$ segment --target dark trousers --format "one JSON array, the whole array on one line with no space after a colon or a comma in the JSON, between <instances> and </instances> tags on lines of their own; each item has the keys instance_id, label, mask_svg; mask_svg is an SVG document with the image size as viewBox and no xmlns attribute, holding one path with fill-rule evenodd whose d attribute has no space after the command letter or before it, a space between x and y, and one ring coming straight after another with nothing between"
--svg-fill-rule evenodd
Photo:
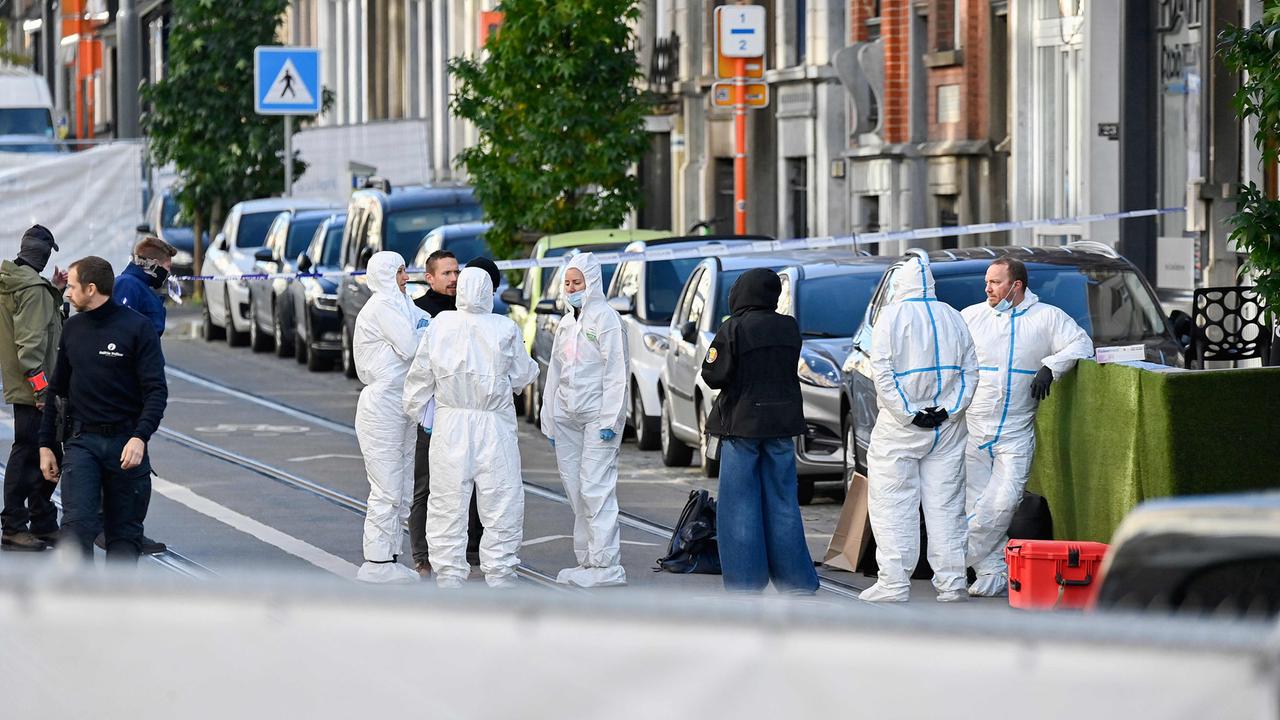
<instances>
[{"instance_id":1,"label":"dark trousers","mask_svg":"<svg viewBox=\"0 0 1280 720\"><path fill-rule=\"evenodd\" d=\"M124 447L130 439L128 434L105 435L83 432L74 434L65 444L62 470L63 538L75 543L87 559L92 556L94 540L99 531L100 523L105 536L108 561L136 562L141 550L144 523L151 491L149 455L145 454L139 466L129 470L121 470L120 459Z\"/></svg>"},{"instance_id":2,"label":"dark trousers","mask_svg":"<svg viewBox=\"0 0 1280 720\"><path fill-rule=\"evenodd\" d=\"M409 520L410 545L414 563L427 563L429 554L425 531L427 515L428 499L430 494L429 459L431 436L418 426L415 447L414 488ZM478 553L484 525L480 521L474 492L470 501L469 512L467 554Z\"/></svg>"},{"instance_id":3,"label":"dark trousers","mask_svg":"<svg viewBox=\"0 0 1280 720\"><path fill-rule=\"evenodd\" d=\"M17 404L12 406L14 422L14 438L4 475L3 492L3 510L0 514L4 534L12 534L29 530L36 535L52 534L58 531L57 509L50 499L57 485L45 480L39 468L39 431L42 414L35 406Z\"/></svg>"}]
</instances>

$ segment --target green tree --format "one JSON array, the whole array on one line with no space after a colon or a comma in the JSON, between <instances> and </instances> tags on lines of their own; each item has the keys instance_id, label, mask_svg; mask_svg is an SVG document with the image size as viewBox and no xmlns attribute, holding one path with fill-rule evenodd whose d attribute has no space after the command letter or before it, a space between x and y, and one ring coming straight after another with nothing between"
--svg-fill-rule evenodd
<instances>
[{"instance_id":1,"label":"green tree","mask_svg":"<svg viewBox=\"0 0 1280 720\"><path fill-rule=\"evenodd\" d=\"M647 107L636 84L640 74L631 24L639 17L639 0L502 0L503 25L486 43L487 58L455 58L449 65L460 86L451 103L454 113L477 126L479 142L458 155L494 228L487 234L495 252L504 257L517 255L522 240L532 235L620 225L640 200L639 182L629 171L641 158L648 142L642 124Z\"/></svg>"},{"instance_id":2,"label":"green tree","mask_svg":"<svg viewBox=\"0 0 1280 720\"><path fill-rule=\"evenodd\" d=\"M17 66L25 66L29 64L30 59L21 49L15 50L10 48L8 44L10 33L10 28L9 21L4 19L0 19L0 64L7 64Z\"/></svg>"},{"instance_id":3,"label":"green tree","mask_svg":"<svg viewBox=\"0 0 1280 720\"><path fill-rule=\"evenodd\" d=\"M1263 19L1248 27L1231 27L1221 32L1219 49L1228 68L1243 75L1243 82L1232 98L1240 119L1255 118L1258 126L1253 139L1260 151L1263 164L1275 164L1280 156L1280 2L1268 0ZM1268 197L1265 190L1251 182L1239 188L1237 211L1229 220L1233 228L1231 239L1248 254L1240 271L1254 273L1259 292L1265 299L1274 321L1280 311L1280 200Z\"/></svg>"},{"instance_id":4,"label":"green tree","mask_svg":"<svg viewBox=\"0 0 1280 720\"><path fill-rule=\"evenodd\" d=\"M144 104L150 108L142 117L153 159L156 164L174 163L179 180L178 200L185 215L192 220L198 238L204 229L215 227L224 212L238 201L280 193L284 182L282 117L257 115L254 111L253 74L255 46L276 44L276 31L290 0L175 0L165 77L160 81L141 90ZM295 178L306 168L294 152ZM197 242L195 260L197 274L202 260L201 245Z\"/></svg>"}]
</instances>

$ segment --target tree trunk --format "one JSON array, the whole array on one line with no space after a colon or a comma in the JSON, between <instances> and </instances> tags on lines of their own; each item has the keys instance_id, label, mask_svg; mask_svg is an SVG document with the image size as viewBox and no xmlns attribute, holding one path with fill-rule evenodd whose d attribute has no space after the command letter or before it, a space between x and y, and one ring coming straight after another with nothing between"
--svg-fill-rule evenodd
<instances>
[{"instance_id":1,"label":"tree trunk","mask_svg":"<svg viewBox=\"0 0 1280 720\"><path fill-rule=\"evenodd\" d=\"M202 240L205 226L204 212L197 212L193 220L193 230L194 234L192 275L201 275L204 251ZM198 280L192 282L192 296L195 302L200 302L203 297L203 282Z\"/></svg>"}]
</instances>

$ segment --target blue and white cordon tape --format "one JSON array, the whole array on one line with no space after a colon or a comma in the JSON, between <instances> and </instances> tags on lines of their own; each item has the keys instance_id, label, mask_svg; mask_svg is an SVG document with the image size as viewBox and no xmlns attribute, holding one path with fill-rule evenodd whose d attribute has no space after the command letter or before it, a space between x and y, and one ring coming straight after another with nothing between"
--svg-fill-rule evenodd
<instances>
[{"instance_id":1,"label":"blue and white cordon tape","mask_svg":"<svg viewBox=\"0 0 1280 720\"><path fill-rule=\"evenodd\" d=\"M694 258L739 256L743 255L850 247L882 242L983 234L1036 227L1091 224L1099 222L1156 216L1186 212L1184 207L1173 207L1098 214L1072 217L1001 222L880 232L852 235L751 242L747 245L732 247L710 243L679 249L656 247L637 252L595 252L596 259L603 265L634 261L661 261ZM353 276L365 275L365 270L317 273L298 272L290 273L249 273L233 276L202 275L180 276L176 280L289 279ZM560 256L496 261L499 270L518 270L534 268L558 267L568 262L569 256ZM424 268L407 268L409 273L423 273Z\"/></svg>"}]
</instances>

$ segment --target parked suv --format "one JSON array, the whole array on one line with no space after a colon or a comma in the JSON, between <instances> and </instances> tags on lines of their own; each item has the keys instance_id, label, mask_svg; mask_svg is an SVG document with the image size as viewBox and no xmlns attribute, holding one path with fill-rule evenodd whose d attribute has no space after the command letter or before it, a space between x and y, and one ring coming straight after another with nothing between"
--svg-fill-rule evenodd
<instances>
[{"instance_id":1,"label":"parked suv","mask_svg":"<svg viewBox=\"0 0 1280 720\"><path fill-rule=\"evenodd\" d=\"M204 299L202 323L204 339L211 341L225 336L231 346L245 345L249 340L249 285L240 275L254 272L256 250L264 245L269 228L281 211L327 208L327 204L321 201L298 200L289 198L270 198L239 202L231 208L221 230L210 245L202 267L202 273L228 279L204 280Z\"/></svg>"},{"instance_id":2,"label":"parked suv","mask_svg":"<svg viewBox=\"0 0 1280 720\"><path fill-rule=\"evenodd\" d=\"M370 296L364 275L349 274L365 269L370 258L374 253L385 250L398 252L408 262L415 256L427 234L443 225L482 220L483 212L469 187L442 188L413 186L393 190L388 183L382 182L379 187L369 187L354 192L349 203L342 250L344 276L338 286L338 301L341 320L343 370L348 378L357 376L351 347L356 317Z\"/></svg>"},{"instance_id":3,"label":"parked suv","mask_svg":"<svg viewBox=\"0 0 1280 720\"><path fill-rule=\"evenodd\" d=\"M1172 318L1165 317L1158 300L1148 282L1132 264L1106 245L1090 242L1078 242L1055 248L1006 246L930 252L930 261L938 298L958 310L985 301L985 272L994 258L1009 256L1026 262L1030 288L1041 300L1068 313L1093 339L1095 346L1144 345L1148 362L1184 367L1184 349L1175 338ZM892 277L902 265L901 260L890 267L881 280L852 343L852 350L843 365L842 401L845 469L866 472L866 454L878 409L870 367L871 333L882 309L889 300Z\"/></svg>"},{"instance_id":4,"label":"parked suv","mask_svg":"<svg viewBox=\"0 0 1280 720\"><path fill-rule=\"evenodd\" d=\"M852 337L881 277L895 258L869 255L850 255L837 259L821 259L785 268L779 273L782 283L778 312L796 317L803 342L798 372L803 399L806 433L796 440L797 471L800 476L798 494L800 503L807 505L813 498L816 480L827 479L840 482L843 490L844 466L841 401L842 365L852 347Z\"/></svg>"},{"instance_id":5,"label":"parked suv","mask_svg":"<svg viewBox=\"0 0 1280 720\"><path fill-rule=\"evenodd\" d=\"M607 288L610 305L620 314L625 332L629 359L630 404L626 422L634 429L638 447L643 450L659 450L661 412L658 391L659 379L668 347L668 329L684 284L703 257L671 260L632 261L621 264ZM625 252L641 252L660 244L663 249L675 251L707 246L724 249L745 245L754 240L772 240L764 236L687 236L658 241L635 241L626 246Z\"/></svg>"},{"instance_id":6,"label":"parked suv","mask_svg":"<svg viewBox=\"0 0 1280 720\"><path fill-rule=\"evenodd\" d=\"M284 278L249 280L250 300L250 347L255 352L263 352L273 347L279 357L292 357L294 353L294 326L292 308L286 298L289 287L295 280ZM265 246L255 252L255 271L264 274L292 273L297 271L298 258L305 253L320 225L339 211L335 209L304 211L286 211L279 214L269 230Z\"/></svg>"}]
</instances>

